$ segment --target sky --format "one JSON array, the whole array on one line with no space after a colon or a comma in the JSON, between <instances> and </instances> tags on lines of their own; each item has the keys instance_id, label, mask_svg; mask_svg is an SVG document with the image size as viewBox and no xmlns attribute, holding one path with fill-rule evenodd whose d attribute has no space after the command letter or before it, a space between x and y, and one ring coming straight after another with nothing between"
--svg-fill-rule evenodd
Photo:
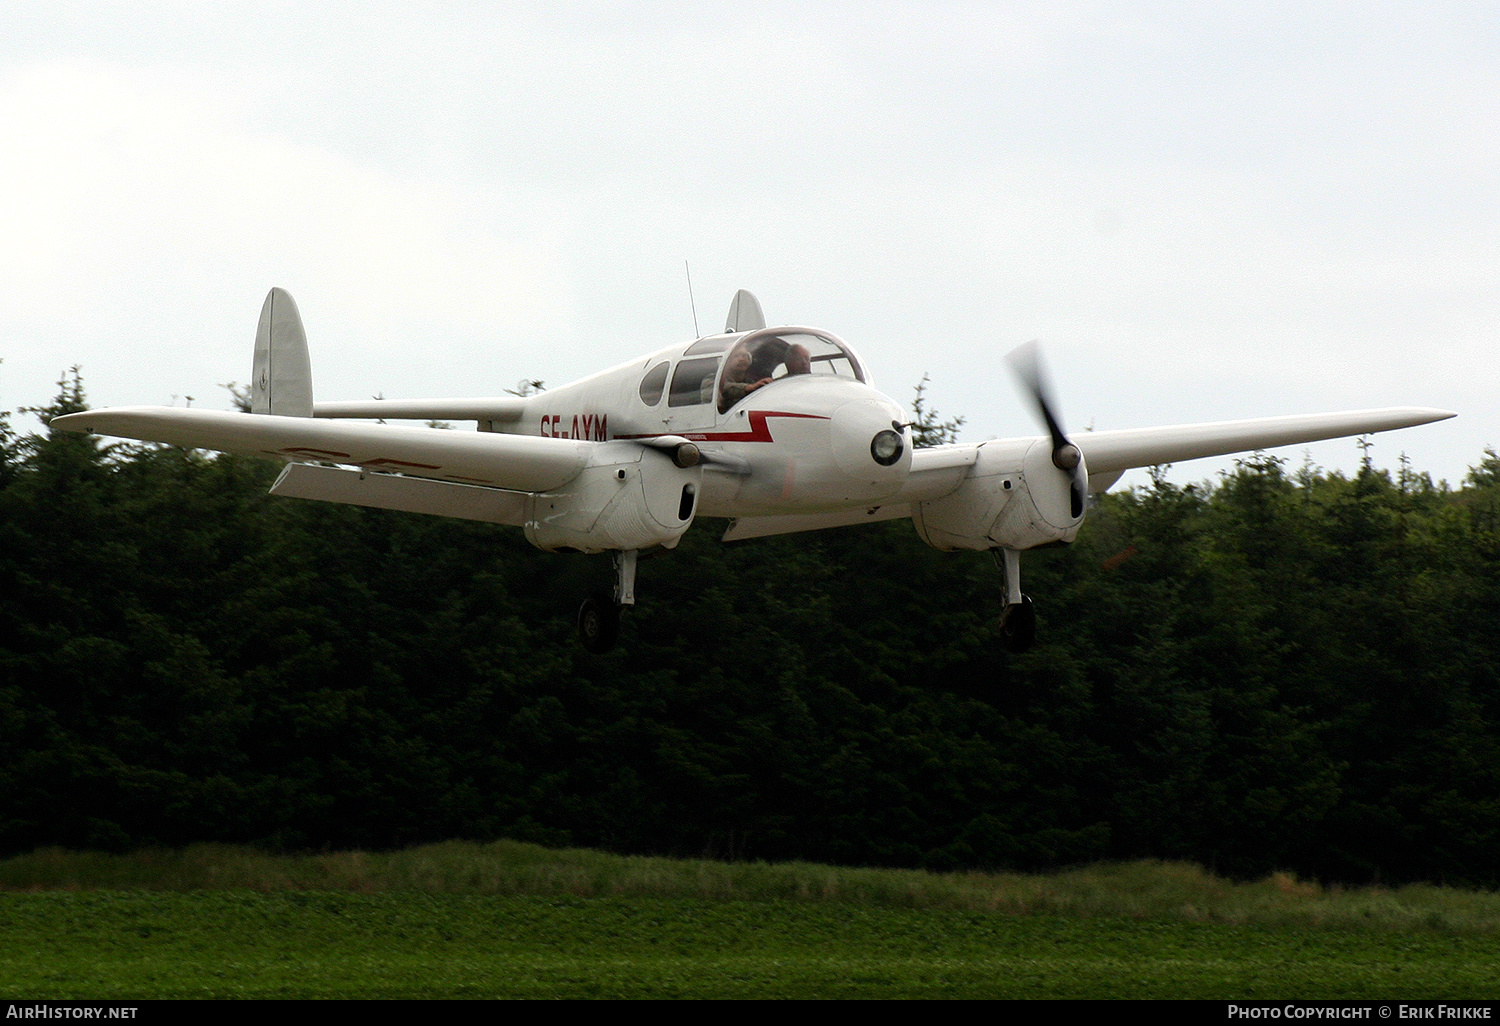
<instances>
[{"instance_id":1,"label":"sky","mask_svg":"<svg viewBox=\"0 0 1500 1026\"><path fill-rule=\"evenodd\" d=\"M697 334L719 329L736 288L756 292L770 322L824 327L851 343L880 388L904 404L922 377L941 417L964 416L963 441L1040 432L1003 359L1016 345L1040 339L1067 427L1075 431L1402 405L1450 408L1458 419L1374 438L1373 460L1457 483L1500 437L1500 8L1490 3L815 3L168 3L53 3L8 4L0 48L0 410L46 402L64 368L79 364L92 405L178 404L230 408L224 383L248 380L256 319L266 290L280 285L296 296L310 339L317 399L498 395L529 378L554 386ZM1351 472L1361 456L1353 439L1277 451L1291 462ZM1174 481L1211 480L1231 459L1175 466Z\"/></svg>"}]
</instances>

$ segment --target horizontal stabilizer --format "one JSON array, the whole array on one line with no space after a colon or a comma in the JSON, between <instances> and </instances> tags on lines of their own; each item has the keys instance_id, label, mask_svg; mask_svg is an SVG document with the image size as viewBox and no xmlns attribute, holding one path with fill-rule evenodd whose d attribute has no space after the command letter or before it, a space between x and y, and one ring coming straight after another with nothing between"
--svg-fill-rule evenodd
<instances>
[{"instance_id":1,"label":"horizontal stabilizer","mask_svg":"<svg viewBox=\"0 0 1500 1026\"><path fill-rule=\"evenodd\" d=\"M308 499L518 526L526 524L528 493L381 473L373 473L327 466L296 463L287 466L269 491L271 495Z\"/></svg>"},{"instance_id":2,"label":"horizontal stabilizer","mask_svg":"<svg viewBox=\"0 0 1500 1026\"><path fill-rule=\"evenodd\" d=\"M520 419L526 407L525 397L504 397L461 399L384 400L322 402L314 404L312 416L319 418L347 418L403 420L466 420L512 422Z\"/></svg>"},{"instance_id":3,"label":"horizontal stabilizer","mask_svg":"<svg viewBox=\"0 0 1500 1026\"><path fill-rule=\"evenodd\" d=\"M547 491L570 481L581 472L595 443L536 436L355 423L335 423L301 418L246 415L242 413L171 407L123 407L70 414L50 421L52 427L253 456L267 456L291 461L324 462L522 491Z\"/></svg>"},{"instance_id":4,"label":"horizontal stabilizer","mask_svg":"<svg viewBox=\"0 0 1500 1026\"><path fill-rule=\"evenodd\" d=\"M1428 408L1400 407L1393 408L1279 417L1161 427L1075 433L1070 439L1083 453L1091 476L1129 469L1378 432L1420 425L1454 417L1454 412Z\"/></svg>"}]
</instances>

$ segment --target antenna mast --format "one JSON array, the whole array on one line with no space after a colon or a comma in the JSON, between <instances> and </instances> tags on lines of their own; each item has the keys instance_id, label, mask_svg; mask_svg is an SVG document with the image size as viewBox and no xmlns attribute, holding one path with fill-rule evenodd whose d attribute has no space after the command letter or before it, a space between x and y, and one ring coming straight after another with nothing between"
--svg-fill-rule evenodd
<instances>
[{"instance_id":1,"label":"antenna mast","mask_svg":"<svg viewBox=\"0 0 1500 1026\"><path fill-rule=\"evenodd\" d=\"M695 337L701 337L696 316L696 308L693 293L689 263L686 259L684 263L687 278L694 328L694 333Z\"/></svg>"}]
</instances>

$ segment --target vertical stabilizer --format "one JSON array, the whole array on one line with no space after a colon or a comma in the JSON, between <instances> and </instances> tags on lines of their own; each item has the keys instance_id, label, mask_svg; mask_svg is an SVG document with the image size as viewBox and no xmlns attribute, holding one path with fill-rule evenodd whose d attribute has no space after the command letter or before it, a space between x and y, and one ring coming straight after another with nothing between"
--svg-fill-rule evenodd
<instances>
[{"instance_id":1,"label":"vertical stabilizer","mask_svg":"<svg viewBox=\"0 0 1500 1026\"><path fill-rule=\"evenodd\" d=\"M290 294L280 288L272 288L266 298L260 316L255 343L251 391L252 413L311 418L313 410L312 385L306 336L296 304Z\"/></svg>"},{"instance_id":2,"label":"vertical stabilizer","mask_svg":"<svg viewBox=\"0 0 1500 1026\"><path fill-rule=\"evenodd\" d=\"M742 289L737 291L731 303L725 328L726 332L740 332L765 328L766 322L760 305L756 297L747 290Z\"/></svg>"}]
</instances>

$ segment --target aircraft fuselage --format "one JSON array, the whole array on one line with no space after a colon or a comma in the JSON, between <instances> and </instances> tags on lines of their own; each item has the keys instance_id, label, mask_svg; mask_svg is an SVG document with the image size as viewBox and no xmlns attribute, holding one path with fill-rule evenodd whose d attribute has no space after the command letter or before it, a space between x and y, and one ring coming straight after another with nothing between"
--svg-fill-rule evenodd
<instances>
[{"instance_id":1,"label":"aircraft fuselage","mask_svg":"<svg viewBox=\"0 0 1500 1026\"><path fill-rule=\"evenodd\" d=\"M698 512L714 517L826 511L879 503L900 494L912 464L909 429L902 407L863 380L863 368L847 345L826 332L803 328L781 328L708 337L666 349L570 384L529 397L518 420L487 422L489 431L586 441L686 439L703 451L705 470ZM807 372L781 368L768 383L731 402L725 394L732 368L728 362L741 345L790 338L824 343ZM898 436L899 453L877 455L872 449L877 436Z\"/></svg>"}]
</instances>

